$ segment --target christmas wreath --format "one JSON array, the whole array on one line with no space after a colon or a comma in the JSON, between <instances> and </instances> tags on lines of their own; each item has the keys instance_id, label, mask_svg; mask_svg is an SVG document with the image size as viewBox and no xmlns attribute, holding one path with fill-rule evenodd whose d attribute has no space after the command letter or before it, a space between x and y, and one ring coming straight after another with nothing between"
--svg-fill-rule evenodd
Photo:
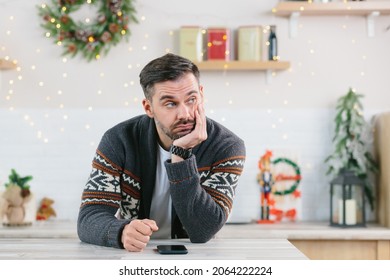
<instances>
[{"instance_id":1,"label":"christmas wreath","mask_svg":"<svg viewBox=\"0 0 390 280\"><path fill-rule=\"evenodd\" d=\"M286 158L278 158L271 162L275 165L276 165L280 163L284 163L290 166L294 169L295 175L290 176L282 175L284 174L279 175L277 179L282 180L294 180L294 184L288 189L283 191L275 191L274 194L277 195L283 196L284 195L288 195L294 193L298 187L299 184L301 179L301 174L299 166L294 162Z\"/></svg>"},{"instance_id":2,"label":"christmas wreath","mask_svg":"<svg viewBox=\"0 0 390 280\"><path fill-rule=\"evenodd\" d=\"M41 26L46 30L46 37L54 38L55 43L65 48L63 55L69 55L73 57L79 53L89 61L100 58L102 54L106 55L112 46L114 46L124 38L128 39L130 32L128 25L129 21L138 22L135 16L136 11L131 0L51 0L51 5L45 4L38 7L40 15L44 21ZM80 9L84 4L97 5L98 9L98 16L90 23L86 23L72 19L70 14Z\"/></svg>"}]
</instances>

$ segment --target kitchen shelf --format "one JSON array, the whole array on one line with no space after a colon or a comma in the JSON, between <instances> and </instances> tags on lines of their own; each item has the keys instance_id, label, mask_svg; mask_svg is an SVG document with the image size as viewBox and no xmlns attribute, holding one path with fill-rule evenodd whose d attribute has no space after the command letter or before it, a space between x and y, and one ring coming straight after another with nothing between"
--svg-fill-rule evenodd
<instances>
[{"instance_id":1,"label":"kitchen shelf","mask_svg":"<svg viewBox=\"0 0 390 280\"><path fill-rule=\"evenodd\" d=\"M284 61L233 61L215 60L210 61L205 61L196 63L199 69L203 71L266 71L266 83L269 84L271 80L272 76L272 72L277 71L283 70L287 70L290 66L290 62Z\"/></svg>"},{"instance_id":2,"label":"kitchen shelf","mask_svg":"<svg viewBox=\"0 0 390 280\"><path fill-rule=\"evenodd\" d=\"M260 71L275 70L273 71L280 70L286 70L290 67L290 63L286 61L230 61L214 60L212 61L205 61L196 63L199 69L205 71L246 71L244 70L251 71Z\"/></svg>"},{"instance_id":3,"label":"kitchen shelf","mask_svg":"<svg viewBox=\"0 0 390 280\"><path fill-rule=\"evenodd\" d=\"M8 60L2 59L0 57L0 70L7 70L14 69L16 68L16 64L13 62Z\"/></svg>"},{"instance_id":4,"label":"kitchen shelf","mask_svg":"<svg viewBox=\"0 0 390 280\"><path fill-rule=\"evenodd\" d=\"M0 57L0 90L1 92L2 84L2 72L3 70L7 70L16 69L17 66L16 63L13 62L5 59L1 59Z\"/></svg>"},{"instance_id":5,"label":"kitchen shelf","mask_svg":"<svg viewBox=\"0 0 390 280\"><path fill-rule=\"evenodd\" d=\"M369 15L373 12L380 12L380 14L390 14L390 1L380 1L376 2L370 1L352 2L348 1L346 2L337 2L321 3L299 2L279 2L273 10L274 13L279 16L290 16L293 12L298 12L302 15L316 15L314 16L323 15L354 15L365 16Z\"/></svg>"},{"instance_id":6,"label":"kitchen shelf","mask_svg":"<svg viewBox=\"0 0 390 280\"><path fill-rule=\"evenodd\" d=\"M280 2L271 10L276 16L290 17L290 37L295 37L297 32L296 31L297 19L301 16L339 16L343 15L362 16L366 17L367 21L367 32L369 37L374 37L374 19L380 15L390 15L390 1L363 1L355 2L348 1L344 2L332 2L324 3L302 2Z\"/></svg>"}]
</instances>

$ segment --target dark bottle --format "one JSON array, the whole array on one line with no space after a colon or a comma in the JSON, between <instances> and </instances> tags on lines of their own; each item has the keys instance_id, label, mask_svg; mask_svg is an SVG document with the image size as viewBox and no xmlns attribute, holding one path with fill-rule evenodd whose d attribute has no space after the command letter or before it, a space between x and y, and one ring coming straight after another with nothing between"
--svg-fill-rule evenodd
<instances>
[{"instance_id":1,"label":"dark bottle","mask_svg":"<svg viewBox=\"0 0 390 280\"><path fill-rule=\"evenodd\" d=\"M270 28L270 32L268 42L269 42L268 49L268 59L271 61L276 61L279 59L278 54L277 42L276 31L276 27L275 25L271 25Z\"/></svg>"}]
</instances>

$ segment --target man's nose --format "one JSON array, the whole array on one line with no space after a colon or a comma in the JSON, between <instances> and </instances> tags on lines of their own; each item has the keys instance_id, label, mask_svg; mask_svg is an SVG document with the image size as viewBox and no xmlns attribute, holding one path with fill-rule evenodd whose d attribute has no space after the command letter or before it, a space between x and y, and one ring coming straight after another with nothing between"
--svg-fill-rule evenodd
<instances>
[{"instance_id":1,"label":"man's nose","mask_svg":"<svg viewBox=\"0 0 390 280\"><path fill-rule=\"evenodd\" d=\"M190 109L187 105L186 107L183 103L183 105L178 106L178 118L181 119L188 119L190 116Z\"/></svg>"}]
</instances>

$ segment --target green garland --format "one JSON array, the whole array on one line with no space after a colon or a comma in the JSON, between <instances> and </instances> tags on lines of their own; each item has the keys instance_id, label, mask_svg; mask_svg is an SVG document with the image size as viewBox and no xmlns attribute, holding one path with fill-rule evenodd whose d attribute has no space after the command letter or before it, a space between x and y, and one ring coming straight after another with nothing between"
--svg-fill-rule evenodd
<instances>
[{"instance_id":1,"label":"green garland","mask_svg":"<svg viewBox=\"0 0 390 280\"><path fill-rule=\"evenodd\" d=\"M300 176L298 177L300 178L301 172L300 174L300 169L298 165L292 161L286 158L278 158L273 161L272 160L272 164L277 165L275 164L282 163L286 163L292 167L295 170L296 176ZM300 182L300 179L298 179L296 179L294 184L288 189L283 191L276 191L275 190L274 195L278 195L282 196L283 195L287 195L291 194L297 189Z\"/></svg>"},{"instance_id":2,"label":"green garland","mask_svg":"<svg viewBox=\"0 0 390 280\"><path fill-rule=\"evenodd\" d=\"M45 35L54 39L55 43L64 47L65 49L62 55L69 55L73 57L79 53L88 61L100 58L102 54L106 55L112 46L114 46L124 38L128 39L130 32L127 25L131 21L137 23L138 21L135 16L136 12L132 2L135 0L51 0L51 5L45 4L38 7L40 17L45 21L41 25L46 31ZM70 17L70 14L80 9L85 4L94 5L98 5L98 16L88 24L81 22L77 22Z\"/></svg>"}]
</instances>

